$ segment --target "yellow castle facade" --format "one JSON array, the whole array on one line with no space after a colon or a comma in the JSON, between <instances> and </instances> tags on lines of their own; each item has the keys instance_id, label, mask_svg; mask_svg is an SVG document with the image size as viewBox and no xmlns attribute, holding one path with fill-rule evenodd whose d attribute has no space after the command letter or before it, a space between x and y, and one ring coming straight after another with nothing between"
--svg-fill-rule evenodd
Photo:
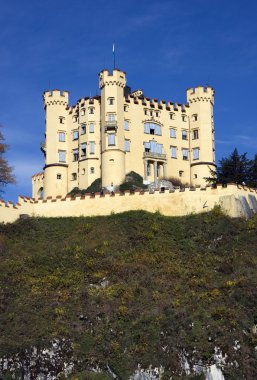
<instances>
[{"instance_id":1,"label":"yellow castle facade","mask_svg":"<svg viewBox=\"0 0 257 380\"><path fill-rule=\"evenodd\" d=\"M45 161L44 172L32 176L32 198L64 196L74 188L85 189L93 183L96 179L101 178L103 187L112 189L121 184L124 180L127 173L134 171L142 176L146 185L158 179L174 177L191 186L206 186L205 178L210 176L210 168L215 169L215 151L213 109L214 101L214 90L210 87L199 87L187 89L187 103L184 105L167 101L147 98L140 89L132 92L126 84L126 73L115 68L112 73L103 69L99 75L100 96L81 98L72 108L69 104L69 93L65 91L54 90L45 92L43 96L45 112L45 140L41 148L45 155Z\"/></svg>"}]
</instances>

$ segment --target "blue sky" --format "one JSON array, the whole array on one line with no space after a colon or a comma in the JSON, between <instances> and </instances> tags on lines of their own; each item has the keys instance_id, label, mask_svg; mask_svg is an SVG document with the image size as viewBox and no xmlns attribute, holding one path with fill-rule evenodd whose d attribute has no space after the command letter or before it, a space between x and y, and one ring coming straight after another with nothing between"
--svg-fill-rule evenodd
<instances>
[{"instance_id":1,"label":"blue sky","mask_svg":"<svg viewBox=\"0 0 257 380\"><path fill-rule=\"evenodd\" d=\"M5 190L4 199L16 201L18 194L31 196L31 174L42 171L44 163L39 143L44 139L44 116L42 100L43 91L50 88L66 89L70 91L70 103L74 104L80 97L97 94L98 88L98 72L104 68L112 68L112 41L116 40L116 66L127 72L128 85L133 89L142 88L146 96L186 103L186 88L209 83L216 90L215 109L216 148L217 159L227 156L236 146L240 153L248 152L250 158L257 152L257 122L255 114L257 81L257 2L253 0L244 1L194 0L175 1L171 0L131 0L127 1L107 0L46 0L42 1L24 0L2 1L0 12L0 122L4 127L3 132L10 147L6 157L15 170L17 185L8 186Z\"/></svg>"}]
</instances>

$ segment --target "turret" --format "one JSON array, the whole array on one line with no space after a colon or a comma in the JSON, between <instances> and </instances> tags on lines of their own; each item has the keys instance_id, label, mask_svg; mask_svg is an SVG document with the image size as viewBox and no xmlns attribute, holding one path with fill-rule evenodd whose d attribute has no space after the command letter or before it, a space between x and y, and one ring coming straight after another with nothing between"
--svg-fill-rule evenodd
<instances>
[{"instance_id":1,"label":"turret","mask_svg":"<svg viewBox=\"0 0 257 380\"><path fill-rule=\"evenodd\" d=\"M124 90L126 83L125 73L115 68L111 74L106 70L101 71L99 75L99 86L101 90L101 143L102 165L101 171L102 173L102 186L107 187L116 186L122 183L125 177L125 162L124 139Z\"/></svg>"},{"instance_id":2,"label":"turret","mask_svg":"<svg viewBox=\"0 0 257 380\"><path fill-rule=\"evenodd\" d=\"M210 87L198 87L194 88L187 89L187 100L189 104L189 118L190 140L190 159L191 169L190 182L194 185L205 183L205 178L210 176L210 168L215 170L215 156L214 133L213 107L214 103L214 90Z\"/></svg>"},{"instance_id":3,"label":"turret","mask_svg":"<svg viewBox=\"0 0 257 380\"><path fill-rule=\"evenodd\" d=\"M67 122L68 91L60 92L59 90L45 91L43 95L45 114L45 139L44 148L45 156L44 179L44 197L61 195L64 196L67 194L67 170L68 166L67 161L68 147Z\"/></svg>"}]
</instances>

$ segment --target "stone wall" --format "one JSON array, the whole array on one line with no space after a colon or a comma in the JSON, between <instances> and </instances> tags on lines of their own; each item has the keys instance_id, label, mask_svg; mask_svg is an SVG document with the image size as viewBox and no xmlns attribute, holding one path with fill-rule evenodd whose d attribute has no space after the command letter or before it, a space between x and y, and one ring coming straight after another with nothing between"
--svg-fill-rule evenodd
<instances>
[{"instance_id":1,"label":"stone wall","mask_svg":"<svg viewBox=\"0 0 257 380\"><path fill-rule=\"evenodd\" d=\"M107 215L133 210L143 210L151 212L159 212L164 215L169 216L181 216L193 213L209 212L216 205L220 205L223 211L231 217L241 217L248 218L257 212L257 191L241 186L231 184L226 187L218 186L215 188L210 187L179 190L159 192L136 192L132 194L130 192L109 194L103 195L97 193L93 195L79 196L72 198L68 196L64 198L60 196L55 198L49 197L45 200L41 199L37 200L24 197L19 197L19 202L15 205L8 203L6 206L3 201L0 204L0 222L12 222L19 218L20 214L27 214L31 216L48 217L92 216Z\"/></svg>"}]
</instances>

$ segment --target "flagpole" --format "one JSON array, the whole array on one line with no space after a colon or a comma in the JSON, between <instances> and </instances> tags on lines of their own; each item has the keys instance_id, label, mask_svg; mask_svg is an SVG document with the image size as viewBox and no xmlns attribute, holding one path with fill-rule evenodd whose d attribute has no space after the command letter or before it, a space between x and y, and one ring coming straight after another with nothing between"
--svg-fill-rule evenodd
<instances>
[{"instance_id":1,"label":"flagpole","mask_svg":"<svg viewBox=\"0 0 257 380\"><path fill-rule=\"evenodd\" d=\"M115 41L114 39L113 46L113 67L114 65L113 69L115 69Z\"/></svg>"}]
</instances>

